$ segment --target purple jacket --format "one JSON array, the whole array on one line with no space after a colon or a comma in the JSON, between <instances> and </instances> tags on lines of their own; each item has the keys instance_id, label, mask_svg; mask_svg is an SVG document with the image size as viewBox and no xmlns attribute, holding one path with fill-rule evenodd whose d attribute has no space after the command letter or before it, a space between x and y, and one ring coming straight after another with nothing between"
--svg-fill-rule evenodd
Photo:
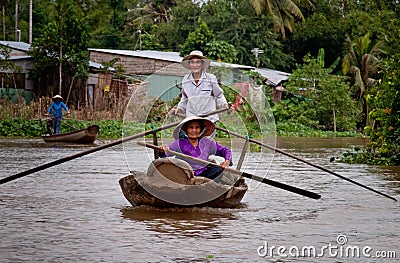
<instances>
[{"instance_id":1,"label":"purple jacket","mask_svg":"<svg viewBox=\"0 0 400 263\"><path fill-rule=\"evenodd\" d=\"M197 147L195 147L191 144L187 138L176 140L169 145L170 150L178 152L207 161L210 155L222 156L226 160L232 161L232 156L231 151L228 147L221 145L214 141L210 139L206 138L200 138ZM185 160L190 164L194 172L195 177L196 176L202 173L207 168L203 164L190 160ZM159 157L170 156L174 156L171 154L165 153L165 155Z\"/></svg>"}]
</instances>

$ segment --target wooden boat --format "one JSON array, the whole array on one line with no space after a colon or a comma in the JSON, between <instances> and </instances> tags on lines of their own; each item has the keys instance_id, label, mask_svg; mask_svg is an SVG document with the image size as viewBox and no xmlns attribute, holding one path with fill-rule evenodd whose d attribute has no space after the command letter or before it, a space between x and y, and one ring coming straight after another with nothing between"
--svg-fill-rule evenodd
<instances>
[{"instance_id":1,"label":"wooden boat","mask_svg":"<svg viewBox=\"0 0 400 263\"><path fill-rule=\"evenodd\" d=\"M46 134L42 135L42 139L46 142L62 142L71 143L86 144L90 144L94 142L99 133L99 126L94 124L89 126L85 129L78 130L60 134L56 134L50 135Z\"/></svg>"},{"instance_id":2,"label":"wooden boat","mask_svg":"<svg viewBox=\"0 0 400 263\"><path fill-rule=\"evenodd\" d=\"M202 206L228 208L240 207L242 198L247 191L248 187L243 178L237 175L224 173L220 183L203 177L195 177L191 166L186 162L177 158L161 158L153 161L149 166L147 172L132 171L130 175L122 178L118 181L125 197L133 206L146 205L158 207L187 207Z\"/></svg>"}]
</instances>

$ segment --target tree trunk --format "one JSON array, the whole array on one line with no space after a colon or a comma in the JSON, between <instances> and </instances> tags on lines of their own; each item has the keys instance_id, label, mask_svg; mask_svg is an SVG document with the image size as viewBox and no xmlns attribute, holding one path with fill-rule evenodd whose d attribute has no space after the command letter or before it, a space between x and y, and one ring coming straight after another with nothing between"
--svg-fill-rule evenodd
<instances>
[{"instance_id":1,"label":"tree trunk","mask_svg":"<svg viewBox=\"0 0 400 263\"><path fill-rule=\"evenodd\" d=\"M62 70L63 56L62 43L60 43L60 55L59 72L59 93L58 93L61 97L62 91Z\"/></svg>"},{"instance_id":2,"label":"tree trunk","mask_svg":"<svg viewBox=\"0 0 400 263\"><path fill-rule=\"evenodd\" d=\"M18 14L19 4L19 0L16 0L15 7L15 41L18 41Z\"/></svg>"},{"instance_id":3,"label":"tree trunk","mask_svg":"<svg viewBox=\"0 0 400 263\"><path fill-rule=\"evenodd\" d=\"M6 41L6 27L5 12L5 5L2 6L3 22L3 40Z\"/></svg>"},{"instance_id":4,"label":"tree trunk","mask_svg":"<svg viewBox=\"0 0 400 263\"><path fill-rule=\"evenodd\" d=\"M336 126L337 128L336 123L336 118L335 109L333 109L333 113L334 125L334 131L336 134Z\"/></svg>"},{"instance_id":5,"label":"tree trunk","mask_svg":"<svg viewBox=\"0 0 400 263\"><path fill-rule=\"evenodd\" d=\"M29 44L32 44L32 22L33 24L32 20L33 20L32 16L33 0L30 0L29 5Z\"/></svg>"}]
</instances>

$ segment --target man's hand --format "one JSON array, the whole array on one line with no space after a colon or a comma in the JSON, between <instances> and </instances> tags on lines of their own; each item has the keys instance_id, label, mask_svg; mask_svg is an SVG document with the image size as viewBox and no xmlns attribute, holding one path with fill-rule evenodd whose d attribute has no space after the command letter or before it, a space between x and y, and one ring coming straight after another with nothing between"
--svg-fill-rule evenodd
<instances>
[{"instance_id":1,"label":"man's hand","mask_svg":"<svg viewBox=\"0 0 400 263\"><path fill-rule=\"evenodd\" d=\"M233 110L232 104L233 103L229 102L228 103L224 105L226 109L228 109L227 113L230 114Z\"/></svg>"},{"instance_id":2,"label":"man's hand","mask_svg":"<svg viewBox=\"0 0 400 263\"><path fill-rule=\"evenodd\" d=\"M177 115L181 112L183 112L178 108L174 108L173 107L172 112L173 115Z\"/></svg>"}]
</instances>

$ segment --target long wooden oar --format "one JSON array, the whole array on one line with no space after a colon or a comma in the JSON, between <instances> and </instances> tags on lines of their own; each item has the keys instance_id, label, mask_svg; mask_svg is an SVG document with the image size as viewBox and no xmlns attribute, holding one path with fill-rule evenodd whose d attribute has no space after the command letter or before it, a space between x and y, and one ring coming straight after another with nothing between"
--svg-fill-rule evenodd
<instances>
[{"instance_id":1,"label":"long wooden oar","mask_svg":"<svg viewBox=\"0 0 400 263\"><path fill-rule=\"evenodd\" d=\"M301 195L314 199L319 199L321 196L318 194L302 189L292 186L275 181L257 176L249 173L240 171L230 168L225 168L225 172L226 171L230 173L235 174L251 179L279 188L285 190ZM170 154L178 156L182 158L188 159L207 165L219 166L218 164L206 161L187 155L171 150L167 150ZM140 145L148 147L157 150L161 150L161 147L156 146L151 144L140 142L136 142Z\"/></svg>"},{"instance_id":2,"label":"long wooden oar","mask_svg":"<svg viewBox=\"0 0 400 263\"><path fill-rule=\"evenodd\" d=\"M57 165L92 153L114 146L121 144L125 142L139 138L157 132L170 128L177 126L182 121L178 121L161 127L146 131L114 141L97 147L68 156L62 158L36 167L4 178L0 179L0 185L34 173ZM201 116L205 117L211 115L217 114L228 110L226 109L221 109L202 115Z\"/></svg>"},{"instance_id":3,"label":"long wooden oar","mask_svg":"<svg viewBox=\"0 0 400 263\"><path fill-rule=\"evenodd\" d=\"M62 124L67 126L75 130L80 130L78 128L74 127L74 126L63 122Z\"/></svg>"},{"instance_id":4,"label":"long wooden oar","mask_svg":"<svg viewBox=\"0 0 400 263\"><path fill-rule=\"evenodd\" d=\"M250 138L249 141L277 152L307 164L314 167L331 174L347 181L357 185L364 188L395 201L397 201L398 200L384 193L378 191L367 186L350 179L343 176L327 169L323 167L308 161L291 154L280 149L273 147ZM235 132L216 126L215 126L217 130L224 131L222 132L228 133L240 138L246 139L248 138L244 136Z\"/></svg>"}]
</instances>

